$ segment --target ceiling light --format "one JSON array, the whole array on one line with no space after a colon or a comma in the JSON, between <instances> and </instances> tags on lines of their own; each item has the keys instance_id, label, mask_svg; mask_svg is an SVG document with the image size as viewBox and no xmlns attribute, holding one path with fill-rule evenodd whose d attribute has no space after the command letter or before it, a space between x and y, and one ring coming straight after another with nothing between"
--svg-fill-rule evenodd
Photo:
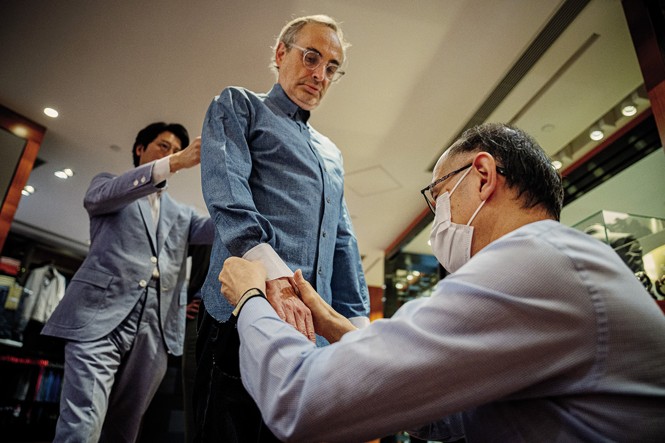
<instances>
[{"instance_id":1,"label":"ceiling light","mask_svg":"<svg viewBox=\"0 0 665 443\"><path fill-rule=\"evenodd\" d=\"M35 188L34 187L30 185L26 185L22 191L22 195L27 196L31 195L35 192Z\"/></svg>"},{"instance_id":2,"label":"ceiling light","mask_svg":"<svg viewBox=\"0 0 665 443\"><path fill-rule=\"evenodd\" d=\"M396 283L395 285L396 289L403 289L404 287L405 286L401 283Z\"/></svg>"},{"instance_id":3,"label":"ceiling light","mask_svg":"<svg viewBox=\"0 0 665 443\"><path fill-rule=\"evenodd\" d=\"M561 169L563 165L561 161L557 160L553 160L555 161L552 161L552 165L556 170L560 170Z\"/></svg>"},{"instance_id":4,"label":"ceiling light","mask_svg":"<svg viewBox=\"0 0 665 443\"><path fill-rule=\"evenodd\" d=\"M633 102L629 101L626 101L622 103L621 108L621 112L623 116L629 117L634 116L637 112L637 107Z\"/></svg>"},{"instance_id":5,"label":"ceiling light","mask_svg":"<svg viewBox=\"0 0 665 443\"><path fill-rule=\"evenodd\" d=\"M599 126L595 125L596 126L591 127L589 131L589 136L591 140L598 141L602 139L603 139L604 135L605 135L603 131Z\"/></svg>"},{"instance_id":6,"label":"ceiling light","mask_svg":"<svg viewBox=\"0 0 665 443\"><path fill-rule=\"evenodd\" d=\"M48 107L43 109L44 114L52 118L54 118L58 117L59 113L58 111L52 108Z\"/></svg>"},{"instance_id":7,"label":"ceiling light","mask_svg":"<svg viewBox=\"0 0 665 443\"><path fill-rule=\"evenodd\" d=\"M73 176L74 175L74 171L72 169L68 168L64 168L63 170L59 170L55 172L54 173L55 176L61 179L67 179Z\"/></svg>"}]
</instances>

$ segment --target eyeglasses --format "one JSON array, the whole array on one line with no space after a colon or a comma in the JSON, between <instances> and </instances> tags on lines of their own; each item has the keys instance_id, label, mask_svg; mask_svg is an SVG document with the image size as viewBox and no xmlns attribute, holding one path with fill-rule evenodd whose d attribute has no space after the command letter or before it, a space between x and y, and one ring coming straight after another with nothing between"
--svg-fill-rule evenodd
<instances>
[{"instance_id":1,"label":"eyeglasses","mask_svg":"<svg viewBox=\"0 0 665 443\"><path fill-rule=\"evenodd\" d=\"M462 167L447 174L431 183L420 191L428 205L429 209L434 213L435 213L436 202L432 194L432 191L435 186L451 177L468 168L472 166L472 162Z\"/></svg>"},{"instance_id":2,"label":"eyeglasses","mask_svg":"<svg viewBox=\"0 0 665 443\"><path fill-rule=\"evenodd\" d=\"M443 182L449 178L468 168L472 166L472 163L470 163L458 169L451 172L436 180L420 191L424 198L430 210L435 214L436 201L432 194L434 187ZM496 166L496 169L498 173L505 176L505 170L501 167Z\"/></svg>"},{"instance_id":3,"label":"eyeglasses","mask_svg":"<svg viewBox=\"0 0 665 443\"><path fill-rule=\"evenodd\" d=\"M317 70L323 61L322 55L317 51L305 48L292 44L288 46L301 50L303 53L303 65L310 70ZM340 79L345 73L345 72L339 69L339 65L334 63L330 63L325 66L325 76L329 81L334 82Z\"/></svg>"}]
</instances>

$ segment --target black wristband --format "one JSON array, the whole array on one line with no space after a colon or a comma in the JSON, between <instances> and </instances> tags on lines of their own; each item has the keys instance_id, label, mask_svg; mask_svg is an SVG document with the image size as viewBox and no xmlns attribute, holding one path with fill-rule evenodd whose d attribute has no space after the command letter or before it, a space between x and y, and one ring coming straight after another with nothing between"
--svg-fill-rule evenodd
<instances>
[{"instance_id":1,"label":"black wristband","mask_svg":"<svg viewBox=\"0 0 665 443\"><path fill-rule=\"evenodd\" d=\"M261 297L267 300L267 299L263 291L257 288L251 288L244 293L239 300L234 310L233 311L233 315L237 317L245 303L250 299L254 297Z\"/></svg>"}]
</instances>

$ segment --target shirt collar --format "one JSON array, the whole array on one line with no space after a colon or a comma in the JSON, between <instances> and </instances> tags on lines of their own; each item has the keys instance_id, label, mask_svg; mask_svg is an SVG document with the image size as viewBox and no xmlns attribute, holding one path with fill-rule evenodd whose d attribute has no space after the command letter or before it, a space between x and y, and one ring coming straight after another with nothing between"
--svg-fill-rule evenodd
<instances>
[{"instance_id":1,"label":"shirt collar","mask_svg":"<svg viewBox=\"0 0 665 443\"><path fill-rule=\"evenodd\" d=\"M269 92L268 96L281 110L294 120L302 122L306 124L311 113L301 108L292 101L285 92L280 84L277 82Z\"/></svg>"}]
</instances>

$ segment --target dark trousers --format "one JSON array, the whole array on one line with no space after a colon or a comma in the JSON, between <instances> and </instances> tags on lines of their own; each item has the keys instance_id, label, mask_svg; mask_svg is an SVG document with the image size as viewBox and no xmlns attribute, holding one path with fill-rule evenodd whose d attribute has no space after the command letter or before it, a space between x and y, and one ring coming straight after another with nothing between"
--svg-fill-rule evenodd
<instances>
[{"instance_id":1,"label":"dark trousers","mask_svg":"<svg viewBox=\"0 0 665 443\"><path fill-rule=\"evenodd\" d=\"M199 313L202 317L198 332L197 347L197 358L198 364L194 389L194 410L196 426L195 442L258 443L279 442L263 422L259 409L242 384L239 367L239 338L236 327L236 318L232 316L224 323L219 322L209 315L203 305Z\"/></svg>"}]
</instances>

